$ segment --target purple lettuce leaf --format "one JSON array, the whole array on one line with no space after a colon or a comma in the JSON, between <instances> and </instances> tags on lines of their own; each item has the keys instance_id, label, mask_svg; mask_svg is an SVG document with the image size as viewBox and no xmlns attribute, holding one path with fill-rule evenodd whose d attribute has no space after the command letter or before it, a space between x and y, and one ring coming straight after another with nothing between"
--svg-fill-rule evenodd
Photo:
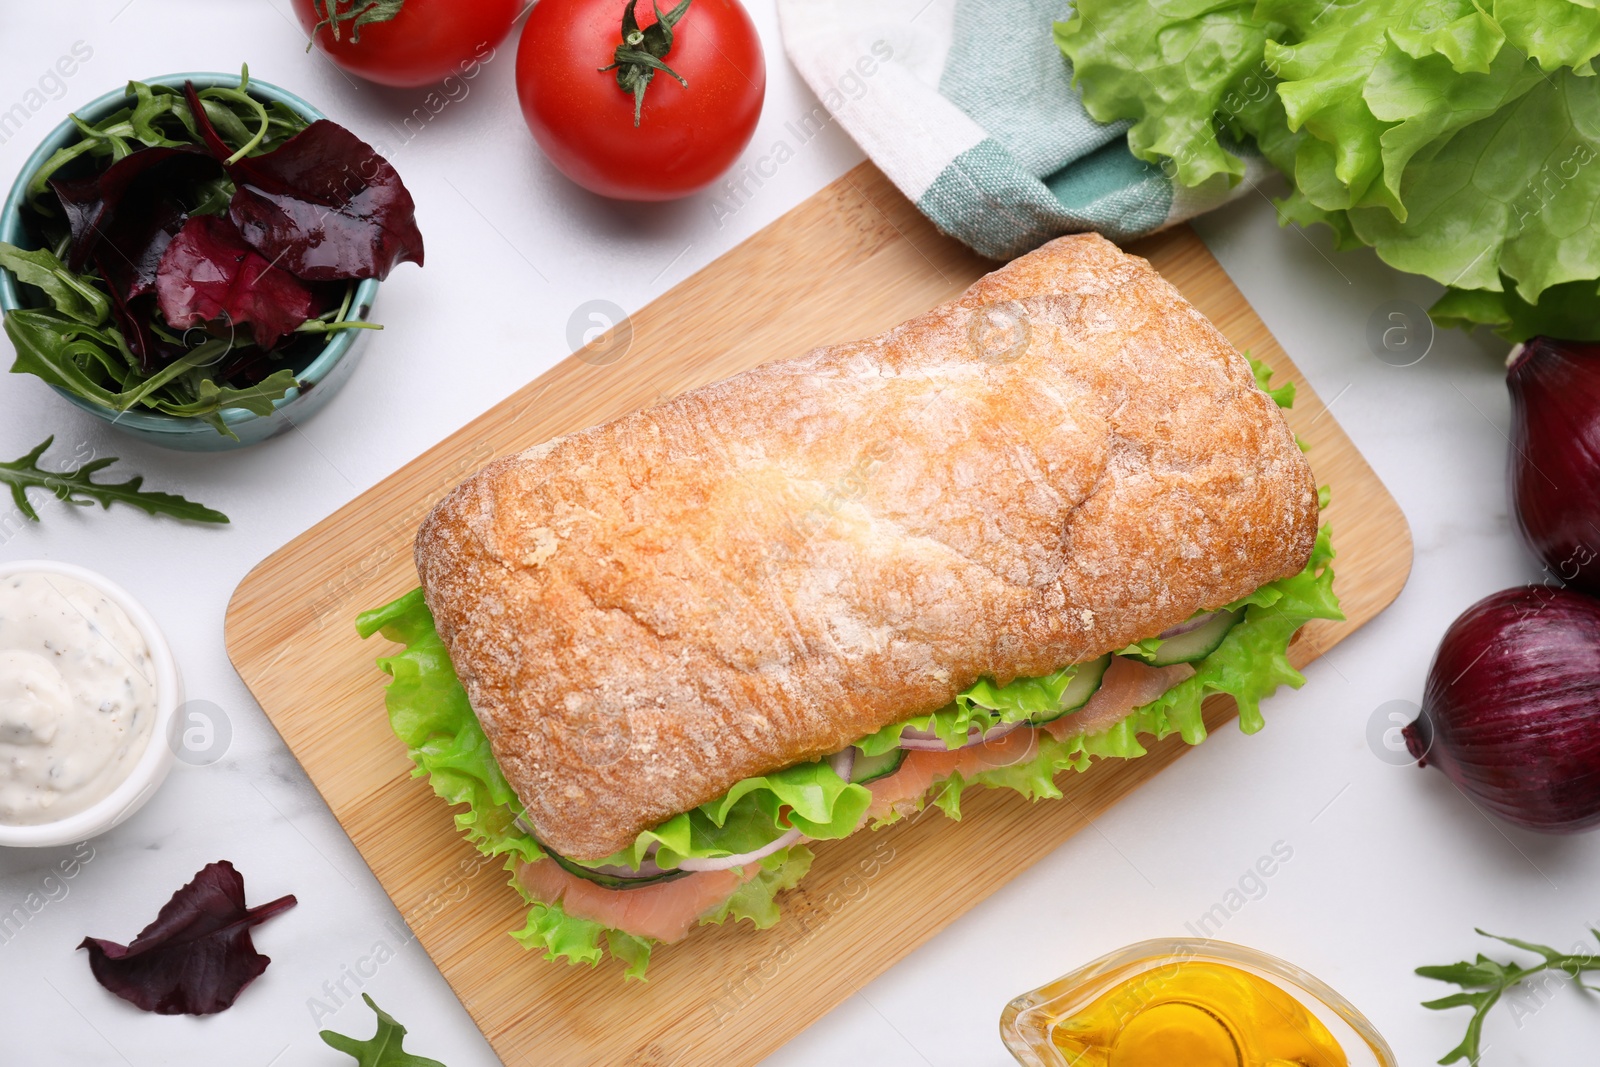
<instances>
[{"instance_id":1,"label":"purple lettuce leaf","mask_svg":"<svg viewBox=\"0 0 1600 1067\"><path fill-rule=\"evenodd\" d=\"M230 215L247 241L273 263L305 280L384 279L399 262L424 262L423 240L416 224L414 201L394 168L376 150L336 123L320 119L271 152L230 162L231 153L208 119L192 85L185 87L199 132L213 155L222 161L238 189L230 205Z\"/></svg>"},{"instance_id":2,"label":"purple lettuce leaf","mask_svg":"<svg viewBox=\"0 0 1600 1067\"><path fill-rule=\"evenodd\" d=\"M249 929L297 904L293 894L254 908L246 908L243 878L227 860L205 866L192 881L176 892L154 920L128 946L87 936L78 947L89 950L91 971L104 988L141 1009L160 1014L208 1015L230 1008L244 988L265 970L271 959L255 950Z\"/></svg>"},{"instance_id":3,"label":"purple lettuce leaf","mask_svg":"<svg viewBox=\"0 0 1600 1067\"><path fill-rule=\"evenodd\" d=\"M113 321L137 361L141 372L147 374L153 373L183 352L182 347L163 340L153 332L151 323L156 304L154 293L150 292L131 299L125 297L117 285L108 285ZM103 278L107 275L107 265L102 255L96 255L95 268Z\"/></svg>"},{"instance_id":4,"label":"purple lettuce leaf","mask_svg":"<svg viewBox=\"0 0 1600 1067\"><path fill-rule=\"evenodd\" d=\"M106 232L95 259L107 282L130 300L153 292L160 262L169 244L183 226L188 217L181 204L169 199L152 204L150 210L133 215L122 214L115 218Z\"/></svg>"},{"instance_id":5,"label":"purple lettuce leaf","mask_svg":"<svg viewBox=\"0 0 1600 1067\"><path fill-rule=\"evenodd\" d=\"M63 205L71 236L65 263L71 270L82 273L98 254L126 284L129 275L139 276L147 287L151 279L143 278L139 265L150 262L149 246L167 232L173 209L181 211L174 198L174 191L218 174L220 165L200 146L178 147L150 147L131 153L94 177L73 180L55 179L50 183ZM124 284L124 295L130 298L140 294L134 285Z\"/></svg>"},{"instance_id":6,"label":"purple lettuce leaf","mask_svg":"<svg viewBox=\"0 0 1600 1067\"><path fill-rule=\"evenodd\" d=\"M161 259L155 283L160 309L168 324L175 329L185 329L210 322L234 327L250 324L255 342L265 349L270 349L314 315L318 297L305 282L270 262L246 242L233 222L226 217L201 215L190 218L169 245Z\"/></svg>"}]
</instances>

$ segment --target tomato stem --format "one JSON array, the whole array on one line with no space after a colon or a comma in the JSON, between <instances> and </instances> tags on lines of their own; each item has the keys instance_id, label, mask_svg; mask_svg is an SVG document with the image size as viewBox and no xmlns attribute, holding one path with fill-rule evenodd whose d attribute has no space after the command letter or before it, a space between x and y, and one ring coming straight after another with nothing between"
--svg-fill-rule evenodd
<instances>
[{"instance_id":1,"label":"tomato stem","mask_svg":"<svg viewBox=\"0 0 1600 1067\"><path fill-rule=\"evenodd\" d=\"M324 27L329 27L335 41L341 41L341 23L350 23L350 39L353 44L359 44L361 27L371 23L391 21L399 15L406 0L313 0L313 11L321 18L313 28L312 37Z\"/></svg>"},{"instance_id":2,"label":"tomato stem","mask_svg":"<svg viewBox=\"0 0 1600 1067\"><path fill-rule=\"evenodd\" d=\"M599 68L600 72L614 71L618 87L634 96L634 123L637 128L640 124L645 93L657 71L665 72L687 89L687 81L664 62L673 44L674 28L689 9L691 0L683 0L664 15L657 0L651 0L657 22L641 29L636 16L636 0L628 0L621 21L621 42L614 51L612 64Z\"/></svg>"}]
</instances>

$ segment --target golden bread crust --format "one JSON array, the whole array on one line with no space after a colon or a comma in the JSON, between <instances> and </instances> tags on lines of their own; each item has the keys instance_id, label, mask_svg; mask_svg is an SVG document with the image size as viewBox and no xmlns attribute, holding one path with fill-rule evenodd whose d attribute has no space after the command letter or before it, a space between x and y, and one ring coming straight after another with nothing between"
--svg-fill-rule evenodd
<instances>
[{"instance_id":1,"label":"golden bread crust","mask_svg":"<svg viewBox=\"0 0 1600 1067\"><path fill-rule=\"evenodd\" d=\"M738 780L836 751L885 725L940 706L981 677L1035 676L1122 646L1302 569L1312 548L1318 512L1313 477L1281 415L1224 337L1148 265L1094 234L1062 237L981 279L960 298L877 337L774 362L490 465L448 495L422 524L415 550L428 604L495 753L543 843L571 857L593 861L623 848L641 831L722 794Z\"/></svg>"}]
</instances>

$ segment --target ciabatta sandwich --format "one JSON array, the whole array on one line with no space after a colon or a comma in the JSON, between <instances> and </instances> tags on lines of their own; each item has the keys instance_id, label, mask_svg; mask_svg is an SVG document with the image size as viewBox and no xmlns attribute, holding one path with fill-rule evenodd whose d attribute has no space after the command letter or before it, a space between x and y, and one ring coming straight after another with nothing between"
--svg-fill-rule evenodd
<instances>
[{"instance_id":1,"label":"ciabatta sandwich","mask_svg":"<svg viewBox=\"0 0 1600 1067\"><path fill-rule=\"evenodd\" d=\"M867 830L932 802L957 815L961 790L979 784L1059 797L1053 775L1097 757L1139 756L1142 736L1204 737L1199 704L1213 691L1234 695L1246 730L1260 728L1259 699L1301 679L1284 657L1290 639L1309 618L1339 618L1313 475L1260 372L1144 261L1090 234L1061 238L983 278L959 298L878 337L783 359L491 464L445 497L422 524L415 547L422 588L360 622L410 646L385 662L393 725L445 799L470 805L456 819L484 850L503 855L531 906L525 943L593 963L604 943L640 974L652 943L676 940L701 921L776 919L773 895L803 875L813 842Z\"/></svg>"}]
</instances>

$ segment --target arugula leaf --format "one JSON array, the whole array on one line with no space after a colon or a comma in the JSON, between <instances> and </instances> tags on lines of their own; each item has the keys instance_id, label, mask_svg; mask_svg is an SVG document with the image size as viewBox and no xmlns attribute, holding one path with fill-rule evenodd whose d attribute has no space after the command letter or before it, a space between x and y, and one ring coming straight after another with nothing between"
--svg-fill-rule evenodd
<instances>
[{"instance_id":1,"label":"arugula leaf","mask_svg":"<svg viewBox=\"0 0 1600 1067\"><path fill-rule=\"evenodd\" d=\"M1488 933L1480 928L1478 934L1539 956L1545 962L1525 967L1513 962L1501 963L1479 954L1475 961L1444 965L1419 967L1415 971L1419 976L1458 985L1464 991L1424 1003L1423 1007L1432 1010L1445 1010L1457 1007L1472 1007L1473 1013L1462 1041L1437 1062L1446 1065L1465 1060L1474 1066L1480 1062L1482 1029L1489 1012L1505 993L1530 976L1548 971L1558 971L1573 979L1580 987L1592 992L1600 991L1578 978L1583 972L1600 970L1600 956L1581 953L1564 953L1552 947ZM1590 930L1599 941L1600 930Z\"/></svg>"},{"instance_id":2,"label":"arugula leaf","mask_svg":"<svg viewBox=\"0 0 1600 1067\"><path fill-rule=\"evenodd\" d=\"M120 483L94 482L93 475L117 462L116 457L106 457L90 461L72 471L54 472L39 468L38 462L55 441L53 435L24 456L8 463L0 462L0 484L8 486L18 510L31 521L40 522L40 516L28 499L27 490L36 488L45 489L64 502L78 506L90 506L98 502L107 510L115 503L134 506L152 515L164 515L195 522L225 524L230 521L226 515L178 495L142 490L142 475Z\"/></svg>"},{"instance_id":3,"label":"arugula leaf","mask_svg":"<svg viewBox=\"0 0 1600 1067\"><path fill-rule=\"evenodd\" d=\"M405 1027L376 1005L370 995L363 993L362 998L377 1016L377 1030L372 1038L360 1041L330 1030L322 1030L319 1035L327 1045L354 1058L360 1067L446 1067L439 1061L406 1052L402 1047L407 1031Z\"/></svg>"},{"instance_id":4,"label":"arugula leaf","mask_svg":"<svg viewBox=\"0 0 1600 1067\"><path fill-rule=\"evenodd\" d=\"M285 396L289 390L298 387L297 375L287 369L280 369L256 384L244 387L219 386L209 378L201 378L194 387L194 401L178 402L158 397L151 398L147 403L156 410L179 417L203 417L215 415L228 408L242 408L260 416L271 415L275 402Z\"/></svg>"},{"instance_id":5,"label":"arugula leaf","mask_svg":"<svg viewBox=\"0 0 1600 1067\"><path fill-rule=\"evenodd\" d=\"M101 326L110 318L110 300L91 281L67 269L60 259L47 250L26 251L8 243L0 242L0 269L10 270L20 282L39 288L62 315L89 326Z\"/></svg>"},{"instance_id":6,"label":"arugula leaf","mask_svg":"<svg viewBox=\"0 0 1600 1067\"><path fill-rule=\"evenodd\" d=\"M119 409L122 377L133 373L134 359L129 352L126 367L119 367L112 354L127 351L116 331L88 326L51 312L25 309L10 311L4 317L4 330L17 352L10 372L32 374L49 384L106 407Z\"/></svg>"}]
</instances>

